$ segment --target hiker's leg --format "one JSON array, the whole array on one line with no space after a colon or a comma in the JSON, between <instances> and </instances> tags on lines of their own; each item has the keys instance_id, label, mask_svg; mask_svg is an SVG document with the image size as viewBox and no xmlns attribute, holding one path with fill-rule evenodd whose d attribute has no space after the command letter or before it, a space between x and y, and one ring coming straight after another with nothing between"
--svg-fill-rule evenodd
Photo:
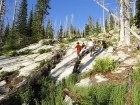
<instances>
[{"instance_id":1,"label":"hiker's leg","mask_svg":"<svg viewBox=\"0 0 140 105\"><path fill-rule=\"evenodd\" d=\"M80 51L78 49L77 53L79 60L80 58Z\"/></svg>"}]
</instances>

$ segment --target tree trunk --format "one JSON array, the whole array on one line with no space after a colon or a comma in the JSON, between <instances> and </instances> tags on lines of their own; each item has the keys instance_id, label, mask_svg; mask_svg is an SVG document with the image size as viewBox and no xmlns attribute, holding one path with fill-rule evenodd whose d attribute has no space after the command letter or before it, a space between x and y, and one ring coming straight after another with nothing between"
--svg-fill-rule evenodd
<instances>
[{"instance_id":1,"label":"tree trunk","mask_svg":"<svg viewBox=\"0 0 140 105\"><path fill-rule=\"evenodd\" d=\"M125 32L124 34L125 31L124 26L124 10L123 6L124 8L124 4L123 0L120 0L120 27L121 25L120 30L120 43L124 42L125 38L124 36Z\"/></svg>"},{"instance_id":2,"label":"tree trunk","mask_svg":"<svg viewBox=\"0 0 140 105\"><path fill-rule=\"evenodd\" d=\"M130 26L130 10L129 12L130 8L129 10L130 6L130 3L129 5L130 0L124 0L126 6L125 15L126 13L125 26L131 27ZM129 47L130 43L130 31L129 33L128 29L125 28L125 41L126 45L128 45Z\"/></svg>"}]
</instances>

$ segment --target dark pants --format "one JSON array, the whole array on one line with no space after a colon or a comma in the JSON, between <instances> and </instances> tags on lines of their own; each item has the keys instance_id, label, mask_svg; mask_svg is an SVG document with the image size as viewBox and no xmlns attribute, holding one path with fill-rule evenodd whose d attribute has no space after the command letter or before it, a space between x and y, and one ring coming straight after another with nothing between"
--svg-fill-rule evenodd
<instances>
[{"instance_id":1,"label":"dark pants","mask_svg":"<svg viewBox=\"0 0 140 105\"><path fill-rule=\"evenodd\" d=\"M94 46L90 46L89 49L90 56L91 56L93 51L94 51Z\"/></svg>"}]
</instances>

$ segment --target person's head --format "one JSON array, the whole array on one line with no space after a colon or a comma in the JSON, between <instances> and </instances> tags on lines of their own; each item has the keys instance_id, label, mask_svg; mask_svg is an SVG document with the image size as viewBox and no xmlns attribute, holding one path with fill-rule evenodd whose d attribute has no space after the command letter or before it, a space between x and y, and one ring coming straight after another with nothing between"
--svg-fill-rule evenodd
<instances>
[{"instance_id":1,"label":"person's head","mask_svg":"<svg viewBox=\"0 0 140 105\"><path fill-rule=\"evenodd\" d=\"M79 44L79 42L76 43Z\"/></svg>"},{"instance_id":2,"label":"person's head","mask_svg":"<svg viewBox=\"0 0 140 105\"><path fill-rule=\"evenodd\" d=\"M91 41L92 41L92 39L88 39Z\"/></svg>"}]
</instances>

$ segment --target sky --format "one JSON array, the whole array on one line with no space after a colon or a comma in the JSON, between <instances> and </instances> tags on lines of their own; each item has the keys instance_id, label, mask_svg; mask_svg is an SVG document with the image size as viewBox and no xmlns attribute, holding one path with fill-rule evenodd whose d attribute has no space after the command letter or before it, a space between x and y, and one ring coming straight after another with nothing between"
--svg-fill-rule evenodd
<instances>
[{"instance_id":1,"label":"sky","mask_svg":"<svg viewBox=\"0 0 140 105\"><path fill-rule=\"evenodd\" d=\"M78 28L82 30L84 29L84 27L88 20L88 16L90 15L93 18L94 22L98 19L99 23L103 24L102 23L103 19L103 10L95 1L91 0L50 0L50 6L52 8L48 10L49 14L45 20L46 23L47 21L47 19L50 18L52 22L53 27L57 30L61 23L62 24L64 28L64 24L66 19L66 15L68 18L68 24L70 24L72 13L74 17L73 25ZM105 0L104 3L108 9L112 10L113 12L116 9L117 5L116 0ZM9 2L9 12L7 14L8 20L11 24L12 20L13 12L14 0L8 0ZM27 0L28 4L28 13L29 13L33 4L35 7L36 1L37 0ZM107 15L107 12L105 12L105 15ZM103 0L99 0L97 1L101 1Z\"/></svg>"}]
</instances>

